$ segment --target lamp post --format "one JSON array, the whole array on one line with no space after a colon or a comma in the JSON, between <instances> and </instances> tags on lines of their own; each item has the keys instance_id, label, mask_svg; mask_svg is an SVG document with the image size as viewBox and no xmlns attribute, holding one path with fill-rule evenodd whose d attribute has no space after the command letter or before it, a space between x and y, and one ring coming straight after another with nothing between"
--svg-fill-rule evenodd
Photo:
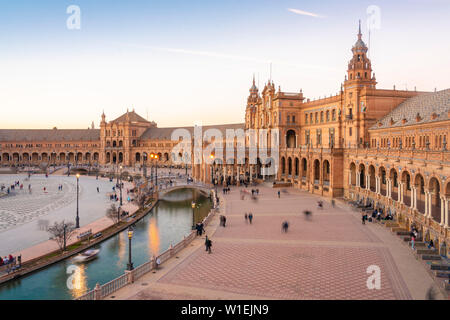
<instances>
[{"instance_id":1,"label":"lamp post","mask_svg":"<svg viewBox=\"0 0 450 320\"><path fill-rule=\"evenodd\" d=\"M191 204L192 210L192 230L196 229L195 228L195 208L196 204L193 200Z\"/></svg>"},{"instance_id":2,"label":"lamp post","mask_svg":"<svg viewBox=\"0 0 450 320\"><path fill-rule=\"evenodd\" d=\"M212 153L210 156L211 161L212 159L211 168L211 182L214 186L213 168L214 164L214 159L215 157Z\"/></svg>"},{"instance_id":3,"label":"lamp post","mask_svg":"<svg viewBox=\"0 0 450 320\"><path fill-rule=\"evenodd\" d=\"M117 212L118 220L118 224L120 221L120 211L121 207L119 205Z\"/></svg>"},{"instance_id":4,"label":"lamp post","mask_svg":"<svg viewBox=\"0 0 450 320\"><path fill-rule=\"evenodd\" d=\"M120 174L119 172L120 180L120 206L122 206L123 205L122 200L122 170L123 168L121 164L120 167Z\"/></svg>"},{"instance_id":5,"label":"lamp post","mask_svg":"<svg viewBox=\"0 0 450 320\"><path fill-rule=\"evenodd\" d=\"M155 165L155 188L157 188L158 182L158 175L157 171L158 167L158 163L157 162L159 158L159 155L154 153L151 153L150 155L151 159L154 159L156 164ZM152 166L153 168L153 165Z\"/></svg>"},{"instance_id":6,"label":"lamp post","mask_svg":"<svg viewBox=\"0 0 450 320\"><path fill-rule=\"evenodd\" d=\"M128 229L129 248L129 261L127 266L127 270L130 271L132 271L134 269L132 261L131 244L132 243L133 231L132 227L130 226Z\"/></svg>"},{"instance_id":7,"label":"lamp post","mask_svg":"<svg viewBox=\"0 0 450 320\"><path fill-rule=\"evenodd\" d=\"M80 228L79 221L79 180L80 174L78 173L76 174L77 182L77 198L76 215L76 224L75 228Z\"/></svg>"}]
</instances>

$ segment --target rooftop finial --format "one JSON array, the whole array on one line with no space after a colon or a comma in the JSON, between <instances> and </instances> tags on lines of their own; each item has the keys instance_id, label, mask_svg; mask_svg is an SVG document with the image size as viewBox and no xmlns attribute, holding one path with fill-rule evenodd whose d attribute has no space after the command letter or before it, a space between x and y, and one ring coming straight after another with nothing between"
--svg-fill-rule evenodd
<instances>
[{"instance_id":1,"label":"rooftop finial","mask_svg":"<svg viewBox=\"0 0 450 320\"><path fill-rule=\"evenodd\" d=\"M359 20L359 28L358 39L362 39L361 26L361 20Z\"/></svg>"}]
</instances>

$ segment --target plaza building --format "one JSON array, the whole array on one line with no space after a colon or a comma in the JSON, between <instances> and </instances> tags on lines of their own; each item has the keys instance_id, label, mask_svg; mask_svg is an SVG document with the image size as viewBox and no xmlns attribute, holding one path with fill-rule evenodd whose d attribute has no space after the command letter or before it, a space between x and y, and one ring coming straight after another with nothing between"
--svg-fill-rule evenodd
<instances>
[{"instance_id":1,"label":"plaza building","mask_svg":"<svg viewBox=\"0 0 450 320\"><path fill-rule=\"evenodd\" d=\"M426 241L432 239L438 248L445 254L450 244L449 211L450 189L450 154L447 149L447 139L450 128L450 89L432 92L423 92L392 89L378 89L371 62L367 55L368 49L362 38L360 26L356 42L352 48L352 57L348 64L346 75L338 93L318 100L305 99L302 92L282 92L279 87L277 91L272 80L268 82L261 93L253 81L247 102L244 128L270 131L277 129L279 133L279 164L276 176L263 176L262 163L249 164L247 147L245 165L219 163L212 165L220 178L228 172L232 181L257 179L300 189L323 196L354 200L362 199L371 201L377 206L389 208L401 225L409 230L414 225ZM206 182L211 182L211 178L198 175L195 177ZM203 171L210 172L209 166Z\"/></svg>"},{"instance_id":2,"label":"plaza building","mask_svg":"<svg viewBox=\"0 0 450 320\"><path fill-rule=\"evenodd\" d=\"M245 123L203 127L203 130L215 129L223 139L222 144L233 150L231 158L224 159L211 152L211 162L208 154L200 154L201 163L196 163L192 142L174 150L181 140L171 135L175 129L184 129L193 137L194 127L174 128L158 128L157 124L141 117L133 109L113 121L107 121L104 112L101 117L100 129L70 130L0 130L0 163L5 166L35 165L39 164L113 166L119 164L129 167L140 167L154 160L149 158L149 154L157 154L159 164L173 166L175 158L183 158L184 166L191 165L193 178L198 181L219 184L264 181L301 189L321 196L350 199L370 199L378 205L393 209L400 224L410 229L413 224L423 233L425 239L433 239L437 243L450 245L449 218L450 185L450 154L447 149L447 139L450 127L450 90L427 92L377 88L377 81L360 28L356 42L351 49L352 54L339 93L317 100L306 99L303 92L284 92L270 80L260 92L253 79L246 105ZM251 147L247 136L243 141L226 139L226 129L264 131L268 141L257 140L256 149L265 144L269 150L269 158L277 155L278 169L268 175L265 167L270 166L257 158L255 164L250 159ZM242 143L246 144L243 156L234 151ZM278 135L275 144L269 137L273 130ZM212 141L201 142L203 147L209 147ZM272 152L276 146L279 153Z\"/></svg>"}]
</instances>

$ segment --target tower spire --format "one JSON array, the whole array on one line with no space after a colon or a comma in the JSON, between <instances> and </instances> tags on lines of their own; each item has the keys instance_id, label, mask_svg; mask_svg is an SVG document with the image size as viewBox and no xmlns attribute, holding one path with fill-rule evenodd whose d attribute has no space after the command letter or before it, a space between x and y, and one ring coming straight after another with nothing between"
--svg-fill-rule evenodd
<instances>
[{"instance_id":1,"label":"tower spire","mask_svg":"<svg viewBox=\"0 0 450 320\"><path fill-rule=\"evenodd\" d=\"M362 39L361 26L361 20L359 20L359 29L358 36L358 40L361 40Z\"/></svg>"}]
</instances>

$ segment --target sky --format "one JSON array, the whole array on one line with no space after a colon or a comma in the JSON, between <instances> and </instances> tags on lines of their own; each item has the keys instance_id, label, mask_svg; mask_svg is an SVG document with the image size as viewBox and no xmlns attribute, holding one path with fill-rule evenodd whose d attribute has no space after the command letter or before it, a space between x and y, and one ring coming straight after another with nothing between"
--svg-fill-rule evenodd
<instances>
[{"instance_id":1,"label":"sky","mask_svg":"<svg viewBox=\"0 0 450 320\"><path fill-rule=\"evenodd\" d=\"M368 22L371 27L370 56L379 87L430 91L450 88L450 42L447 37L450 27L450 0L370 1L249 0L117 1L96 0L12 1L0 0L0 128L88 128L92 122L98 127L103 110L110 121L131 109L162 127L190 126L196 123L211 124L240 123L244 121L246 101L254 73L261 91L271 75L276 87L287 92L298 92L301 88L306 98L314 99L337 93L344 79L352 47L357 38L358 20L362 20L363 40L369 45ZM68 10L73 4L79 8L79 20L75 10Z\"/></svg>"}]
</instances>

